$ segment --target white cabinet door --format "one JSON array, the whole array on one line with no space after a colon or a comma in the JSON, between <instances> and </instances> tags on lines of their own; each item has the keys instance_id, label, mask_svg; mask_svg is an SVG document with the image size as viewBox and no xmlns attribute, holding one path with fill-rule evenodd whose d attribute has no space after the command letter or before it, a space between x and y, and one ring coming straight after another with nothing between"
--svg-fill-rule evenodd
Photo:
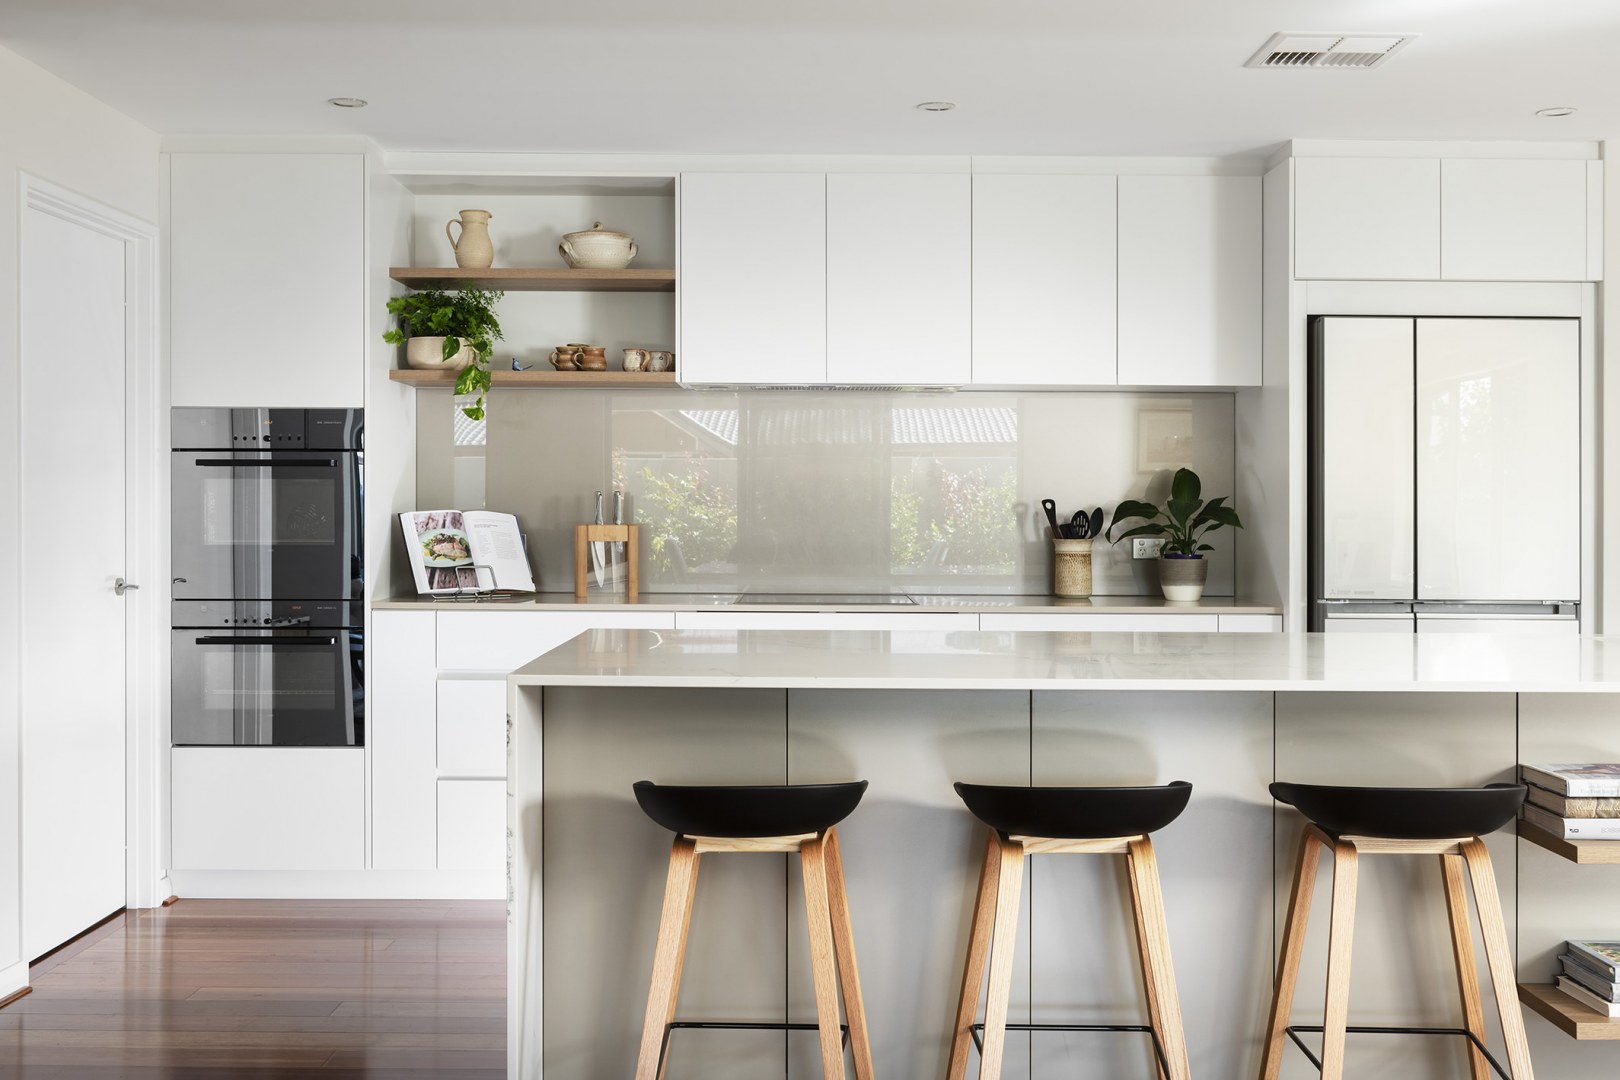
<instances>
[{"instance_id":1,"label":"white cabinet door","mask_svg":"<svg viewBox=\"0 0 1620 1080\"><path fill-rule=\"evenodd\" d=\"M826 177L822 174L724 174L690 173L681 176L679 291L681 338L679 376L686 384L731 383L816 384L826 380Z\"/></svg>"},{"instance_id":2,"label":"white cabinet door","mask_svg":"<svg viewBox=\"0 0 1620 1080\"><path fill-rule=\"evenodd\" d=\"M169 284L173 406L363 407L367 337L364 157L358 154L220 154L173 154L170 159Z\"/></svg>"},{"instance_id":3,"label":"white cabinet door","mask_svg":"<svg viewBox=\"0 0 1620 1080\"><path fill-rule=\"evenodd\" d=\"M1261 384L1261 186L1259 176L1120 176L1119 181L1119 307L1118 382L1125 386L1245 386Z\"/></svg>"},{"instance_id":4,"label":"white cabinet door","mask_svg":"<svg viewBox=\"0 0 1620 1080\"><path fill-rule=\"evenodd\" d=\"M1587 162L1580 160L1450 160L1441 162L1442 277L1448 280L1576 281L1588 278L1587 241Z\"/></svg>"},{"instance_id":5,"label":"white cabinet door","mask_svg":"<svg viewBox=\"0 0 1620 1080\"><path fill-rule=\"evenodd\" d=\"M506 722L506 683L504 678L441 678L437 684L437 769L440 777L505 778L507 769Z\"/></svg>"},{"instance_id":6,"label":"white cabinet door","mask_svg":"<svg viewBox=\"0 0 1620 1080\"><path fill-rule=\"evenodd\" d=\"M431 869L435 864L434 784L436 779L436 706L435 638L437 617L433 611L383 611L373 612L369 648L371 672L368 691L367 740L372 758L372 867L384 869Z\"/></svg>"},{"instance_id":7,"label":"white cabinet door","mask_svg":"<svg viewBox=\"0 0 1620 1080\"><path fill-rule=\"evenodd\" d=\"M1438 280L1441 264L1441 184L1439 160L1418 158L1357 158L1308 157L1294 159L1295 279Z\"/></svg>"},{"instance_id":8,"label":"white cabinet door","mask_svg":"<svg viewBox=\"0 0 1620 1080\"><path fill-rule=\"evenodd\" d=\"M1226 633L1269 632L1281 632L1283 628L1283 620L1281 615L1255 614L1221 614L1218 618L1220 632Z\"/></svg>"},{"instance_id":9,"label":"white cabinet door","mask_svg":"<svg viewBox=\"0 0 1620 1080\"><path fill-rule=\"evenodd\" d=\"M1094 631L1145 632L1218 632L1220 618L1214 613L1162 614L1137 614L1098 612L1053 612L1049 613L1029 613L981 614L980 629L986 631Z\"/></svg>"},{"instance_id":10,"label":"white cabinet door","mask_svg":"<svg viewBox=\"0 0 1620 1080\"><path fill-rule=\"evenodd\" d=\"M356 748L232 747L180 747L171 750L171 867L182 870L358 870L364 868L365 800L364 750Z\"/></svg>"},{"instance_id":11,"label":"white cabinet door","mask_svg":"<svg viewBox=\"0 0 1620 1080\"><path fill-rule=\"evenodd\" d=\"M972 179L972 299L972 383L982 385L1023 386L1098 386L1116 383L1116 207L1117 179L1112 176L1016 175L981 174Z\"/></svg>"},{"instance_id":12,"label":"white cabinet door","mask_svg":"<svg viewBox=\"0 0 1620 1080\"><path fill-rule=\"evenodd\" d=\"M1417 322L1417 598L1428 600L1575 601L1580 597L1581 474L1578 319L1430 318ZM1526 528L1529 520L1545 524L1539 529Z\"/></svg>"},{"instance_id":13,"label":"white cabinet door","mask_svg":"<svg viewBox=\"0 0 1620 1080\"><path fill-rule=\"evenodd\" d=\"M964 174L834 174L827 176L827 380L832 383L924 385L962 385L971 380L971 176Z\"/></svg>"},{"instance_id":14,"label":"white cabinet door","mask_svg":"<svg viewBox=\"0 0 1620 1080\"><path fill-rule=\"evenodd\" d=\"M506 865L506 835L507 795L505 782L500 780L451 780L441 780L437 785L437 829L438 841L437 868L443 870L499 870Z\"/></svg>"}]
</instances>

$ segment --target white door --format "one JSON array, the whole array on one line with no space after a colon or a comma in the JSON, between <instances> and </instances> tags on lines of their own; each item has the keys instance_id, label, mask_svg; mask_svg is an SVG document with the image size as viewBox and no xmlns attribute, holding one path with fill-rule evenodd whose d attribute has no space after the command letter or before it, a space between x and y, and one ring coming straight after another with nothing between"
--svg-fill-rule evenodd
<instances>
[{"instance_id":1,"label":"white door","mask_svg":"<svg viewBox=\"0 0 1620 1080\"><path fill-rule=\"evenodd\" d=\"M1413 402L1414 322L1408 318L1322 318L1317 327L1322 436L1320 457L1322 596L1337 599L1411 599L1414 585L1414 521Z\"/></svg>"},{"instance_id":2,"label":"white door","mask_svg":"<svg viewBox=\"0 0 1620 1080\"><path fill-rule=\"evenodd\" d=\"M34 959L126 905L125 603L114 591L115 580L125 572L125 242L32 208L24 211L21 257L21 507L17 519L22 610L21 687L22 944L24 958ZM70 423L52 409L72 411Z\"/></svg>"},{"instance_id":3,"label":"white door","mask_svg":"<svg viewBox=\"0 0 1620 1080\"><path fill-rule=\"evenodd\" d=\"M1430 318L1417 320L1417 428L1418 598L1427 600L1576 601L1580 596L1580 543L1581 527L1579 323L1573 319Z\"/></svg>"}]
</instances>

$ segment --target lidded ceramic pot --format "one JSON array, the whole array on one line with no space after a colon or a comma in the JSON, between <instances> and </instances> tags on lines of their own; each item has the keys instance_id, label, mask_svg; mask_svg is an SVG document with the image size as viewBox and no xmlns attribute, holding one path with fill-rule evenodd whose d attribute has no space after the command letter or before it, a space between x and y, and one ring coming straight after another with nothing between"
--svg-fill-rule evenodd
<instances>
[{"instance_id":1,"label":"lidded ceramic pot","mask_svg":"<svg viewBox=\"0 0 1620 1080\"><path fill-rule=\"evenodd\" d=\"M558 249L569 268L600 269L625 269L639 250L632 237L626 233L603 229L599 220L589 229L565 234Z\"/></svg>"}]
</instances>

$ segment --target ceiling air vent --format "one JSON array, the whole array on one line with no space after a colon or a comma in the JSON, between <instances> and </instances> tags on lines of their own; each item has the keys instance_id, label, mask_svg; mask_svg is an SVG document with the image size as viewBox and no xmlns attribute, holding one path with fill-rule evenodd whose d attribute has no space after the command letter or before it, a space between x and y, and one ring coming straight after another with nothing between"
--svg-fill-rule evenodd
<instances>
[{"instance_id":1,"label":"ceiling air vent","mask_svg":"<svg viewBox=\"0 0 1620 1080\"><path fill-rule=\"evenodd\" d=\"M1243 66L1254 68L1340 68L1363 69L1377 67L1415 38L1417 34L1384 34L1290 33L1275 33Z\"/></svg>"}]
</instances>

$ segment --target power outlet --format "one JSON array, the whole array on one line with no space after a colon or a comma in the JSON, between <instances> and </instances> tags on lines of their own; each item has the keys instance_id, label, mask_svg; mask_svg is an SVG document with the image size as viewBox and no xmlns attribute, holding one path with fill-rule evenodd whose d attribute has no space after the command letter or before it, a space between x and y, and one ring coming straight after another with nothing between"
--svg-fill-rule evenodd
<instances>
[{"instance_id":1,"label":"power outlet","mask_svg":"<svg viewBox=\"0 0 1620 1080\"><path fill-rule=\"evenodd\" d=\"M1137 537L1132 539L1132 560L1155 559L1160 557L1164 542L1162 538L1144 537Z\"/></svg>"}]
</instances>

